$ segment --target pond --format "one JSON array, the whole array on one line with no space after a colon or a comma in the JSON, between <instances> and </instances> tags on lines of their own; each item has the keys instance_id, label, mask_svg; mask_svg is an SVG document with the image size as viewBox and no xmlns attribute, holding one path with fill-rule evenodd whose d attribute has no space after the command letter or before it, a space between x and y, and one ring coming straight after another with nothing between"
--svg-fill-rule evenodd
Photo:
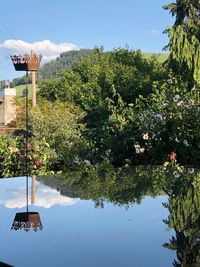
<instances>
[{"instance_id":1,"label":"pond","mask_svg":"<svg viewBox=\"0 0 200 267\"><path fill-rule=\"evenodd\" d=\"M0 180L0 235L1 239L0 252L0 262L16 267L31 266L89 267L91 266L100 267L120 266L153 267L186 266L184 264L195 264L199 262L200 248L199 236L200 208L200 194L198 188L198 172L191 170L177 172L173 170L163 172L158 169L147 169L139 168L139 170L127 170L104 172L73 173L64 177L55 176L31 178L9 178ZM25 218L24 214L28 212L31 216ZM80 178L74 180L76 176Z\"/></svg>"}]
</instances>

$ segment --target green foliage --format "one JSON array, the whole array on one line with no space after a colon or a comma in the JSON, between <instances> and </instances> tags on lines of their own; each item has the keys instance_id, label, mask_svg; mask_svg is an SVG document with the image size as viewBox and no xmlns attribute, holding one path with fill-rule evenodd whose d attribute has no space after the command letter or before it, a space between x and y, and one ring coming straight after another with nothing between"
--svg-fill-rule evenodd
<instances>
[{"instance_id":1,"label":"green foliage","mask_svg":"<svg viewBox=\"0 0 200 267\"><path fill-rule=\"evenodd\" d=\"M13 79L10 84L11 89L12 88L18 86L25 85L26 83L26 77L24 74L24 76L17 78ZM28 84L31 84L32 80L32 78L30 74L28 76Z\"/></svg>"},{"instance_id":2,"label":"green foliage","mask_svg":"<svg viewBox=\"0 0 200 267\"><path fill-rule=\"evenodd\" d=\"M162 193L163 180L161 175L162 169L161 167L143 167L131 168L127 167L115 169L112 165L105 161L104 163L93 166L82 165L81 168L75 171L68 171L62 176L38 177L37 179L41 181L45 184L60 191L65 196L83 199L92 199L97 207L103 207L105 202L110 202L117 206L126 205L127 207L134 203L140 203L146 195L153 197Z\"/></svg>"},{"instance_id":3,"label":"green foliage","mask_svg":"<svg viewBox=\"0 0 200 267\"><path fill-rule=\"evenodd\" d=\"M69 101L73 102L74 98L74 95L79 95L81 85L81 81L79 75L70 70L67 72L63 72L61 73L61 77L48 80L45 80L40 86L39 96L40 96L45 99L52 101L60 100L63 101Z\"/></svg>"},{"instance_id":4,"label":"green foliage","mask_svg":"<svg viewBox=\"0 0 200 267\"><path fill-rule=\"evenodd\" d=\"M81 121L85 114L81 109L73 106L72 104L60 102L53 102L42 101L35 107L31 109L30 114L30 121L31 131L33 135L33 140L41 140L45 139L49 145L52 150L56 152L57 156L57 164L58 166L54 166L54 168L59 168L59 170L63 170L64 166L68 166L69 167L73 166L73 162L77 154L81 154L81 151L84 150L85 142L82 138L81 132L84 130L84 125ZM61 162L63 166L60 166Z\"/></svg>"},{"instance_id":5,"label":"green foliage","mask_svg":"<svg viewBox=\"0 0 200 267\"><path fill-rule=\"evenodd\" d=\"M158 80L162 79L165 74L159 62L154 59L147 60L140 51L130 51L127 49L120 49L110 52L105 53L97 48L92 56L84 57L74 65L70 71L61 73L60 77L56 79L47 81L41 84L40 96L44 97L51 101L58 99L62 101L72 101L84 108L86 111L93 109L94 107L101 106L105 99L111 95L112 95L112 88L115 87L116 91L120 94L124 101L132 103L139 94L147 95L151 90L151 85L152 81Z\"/></svg>"},{"instance_id":6,"label":"green foliage","mask_svg":"<svg viewBox=\"0 0 200 267\"><path fill-rule=\"evenodd\" d=\"M104 53L100 50L96 49L93 56L83 58L73 66L72 70L62 73L61 77L53 80L43 83L40 93L41 96L51 101L58 99L61 101L70 101L79 106L87 112L84 120L87 127L87 131L83 135L89 142L87 158L94 164L103 160L107 160L117 166L125 165L128 162L133 165L142 164L161 164L166 161L170 152L175 151L177 155L178 162L182 164L198 165L200 152L199 135L200 124L199 117L199 98L198 91L195 87L190 91L190 83L182 81L182 78L173 74L169 73L167 78L166 72L155 59L149 60L145 59L139 51L131 51L127 49L118 49L112 52Z\"/></svg>"},{"instance_id":7,"label":"green foliage","mask_svg":"<svg viewBox=\"0 0 200 267\"><path fill-rule=\"evenodd\" d=\"M50 170L50 162L52 163L55 159L55 153L53 153L45 139L38 141L33 140L28 144L27 151L26 155L25 142L24 135L17 134L19 135L10 135L0 136L0 177L26 176L26 163L28 166L28 171L29 175L34 174L41 175L50 173L49 168Z\"/></svg>"},{"instance_id":8,"label":"green foliage","mask_svg":"<svg viewBox=\"0 0 200 267\"><path fill-rule=\"evenodd\" d=\"M176 0L176 3L174 3L164 6L164 8L170 11L173 17L175 15L175 21L174 25L170 28L165 31L168 33L169 39L169 43L167 47L170 51L170 55L169 60L170 65L175 68L176 73L179 67L180 74L181 72L184 78L189 79L193 78L193 79L199 86L200 82L200 14L199 16L200 5L199 0Z\"/></svg>"},{"instance_id":9,"label":"green foliage","mask_svg":"<svg viewBox=\"0 0 200 267\"><path fill-rule=\"evenodd\" d=\"M178 161L184 164L194 165L198 166L200 158L199 159L200 151L200 137L199 133L200 128L199 111L200 113L199 104L199 97L197 89L190 92L188 92L188 86L186 83L182 82L180 78L173 77L171 76L169 80L154 85L154 92L147 98L138 100L138 112L139 132L148 133L148 140L142 143L138 143L141 145L143 144L146 152L150 157L150 162L157 161L157 159L167 159L168 154L173 151L176 152Z\"/></svg>"},{"instance_id":10,"label":"green foliage","mask_svg":"<svg viewBox=\"0 0 200 267\"><path fill-rule=\"evenodd\" d=\"M50 62L43 65L40 69L38 73L39 80L47 79L55 77L57 77L62 70L70 69L74 63L80 60L80 58L84 57L88 55L92 55L93 54L93 50L91 49L82 49L78 50L75 50L66 52L59 54L61 55L54 60L51 60Z\"/></svg>"},{"instance_id":11,"label":"green foliage","mask_svg":"<svg viewBox=\"0 0 200 267\"><path fill-rule=\"evenodd\" d=\"M169 215L168 219L163 221L169 226L170 229L174 229L175 234L172 238L169 243L165 243L163 246L169 249L176 250L178 262L176 259L174 262L174 266L178 267L185 266L199 266L200 262L200 247L199 236L200 232L199 228L200 216L199 209L200 211L200 200L199 187L197 183L199 180L199 171L196 171L193 169L184 170L179 168L176 172L176 174L174 170L174 177L176 177L173 182L174 186L168 186L169 198L169 202L163 204L169 211Z\"/></svg>"},{"instance_id":12,"label":"green foliage","mask_svg":"<svg viewBox=\"0 0 200 267\"><path fill-rule=\"evenodd\" d=\"M181 164L194 165L199 166L200 142L199 97L197 89L188 93L188 85L179 78L170 76L168 80L153 84L152 89L152 93L145 97L140 96L135 103L126 104L113 88L113 97L107 98L104 105L104 109L96 109L95 113L91 112L87 115L87 124L90 129L89 134L94 146L94 153L92 158L98 160L106 159L116 165L124 165L127 161L132 165L145 164L161 164L166 161L170 152L175 151L177 155L177 159Z\"/></svg>"},{"instance_id":13,"label":"green foliage","mask_svg":"<svg viewBox=\"0 0 200 267\"><path fill-rule=\"evenodd\" d=\"M175 152L177 156L177 164L198 166L200 159L200 103L198 86L193 86L191 91L191 80L186 81L182 76L173 73L160 64L155 57L148 59L139 51L135 51L120 48L110 52L103 53L103 49L95 49L91 55L80 58L70 69L61 72L58 77L44 81L40 86L38 106L30 110L31 119L29 129L33 134L35 140L40 141L45 139L56 156L57 162L52 163L51 170L64 171L68 168L80 167L85 161L89 164L95 164L106 161L116 166L147 164L162 164L167 161L170 153ZM24 129L24 111L20 104L19 115L13 125Z\"/></svg>"}]
</instances>

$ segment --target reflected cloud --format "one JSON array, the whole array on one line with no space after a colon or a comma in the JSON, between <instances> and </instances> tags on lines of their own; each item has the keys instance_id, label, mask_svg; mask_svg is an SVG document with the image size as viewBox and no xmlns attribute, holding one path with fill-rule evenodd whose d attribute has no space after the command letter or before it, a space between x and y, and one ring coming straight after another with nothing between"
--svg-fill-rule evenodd
<instances>
[{"instance_id":1,"label":"reflected cloud","mask_svg":"<svg viewBox=\"0 0 200 267\"><path fill-rule=\"evenodd\" d=\"M57 205L66 206L70 206L75 205L78 201L78 199L75 199L63 196L56 190L46 186L37 182L36 183L36 198L34 206L46 208L50 208L53 206ZM1 186L0 199L0 205L2 205L10 209L18 208L22 208L26 206L26 197L25 195L26 191L25 184L24 186L20 186L16 189L11 188L8 186ZM29 200L30 198L31 192L31 188L29 185Z\"/></svg>"}]
</instances>

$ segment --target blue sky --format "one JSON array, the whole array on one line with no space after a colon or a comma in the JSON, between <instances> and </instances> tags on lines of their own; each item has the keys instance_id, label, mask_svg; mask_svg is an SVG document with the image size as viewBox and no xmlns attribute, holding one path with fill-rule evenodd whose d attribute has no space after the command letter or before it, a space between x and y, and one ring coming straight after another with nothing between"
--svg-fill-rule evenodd
<instances>
[{"instance_id":1,"label":"blue sky","mask_svg":"<svg viewBox=\"0 0 200 267\"><path fill-rule=\"evenodd\" d=\"M170 2L169 0L69 0L31 0L27 1L23 0L1 0L1 6L0 29L0 80L5 79L11 79L23 74L15 72L8 56L13 53L22 53L33 49L37 52L43 54L43 63L59 55L59 53L66 50L84 48L92 48L96 46L104 46L104 50L111 50L115 48L128 46L133 49L139 49L146 52L162 52L163 47L167 44L169 38L161 33L165 28L174 23L170 14L162 9L162 6Z\"/></svg>"}]
</instances>

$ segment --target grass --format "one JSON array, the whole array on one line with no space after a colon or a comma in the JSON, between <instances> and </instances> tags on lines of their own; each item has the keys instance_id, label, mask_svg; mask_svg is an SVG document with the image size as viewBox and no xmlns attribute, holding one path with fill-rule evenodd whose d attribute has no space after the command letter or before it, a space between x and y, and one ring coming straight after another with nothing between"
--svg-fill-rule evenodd
<instances>
[{"instance_id":1,"label":"grass","mask_svg":"<svg viewBox=\"0 0 200 267\"><path fill-rule=\"evenodd\" d=\"M143 52L143 53L146 58L150 58L154 56L157 58L160 63L162 63L167 60L167 59L169 55L168 53L153 53Z\"/></svg>"},{"instance_id":2,"label":"grass","mask_svg":"<svg viewBox=\"0 0 200 267\"><path fill-rule=\"evenodd\" d=\"M26 88L26 85L20 85L15 87L16 89L16 96L19 97L23 97L24 95L24 93L23 93ZM29 83L28 88L29 98L32 98L32 85L30 84ZM39 91L39 87L36 87L36 91Z\"/></svg>"}]
</instances>

